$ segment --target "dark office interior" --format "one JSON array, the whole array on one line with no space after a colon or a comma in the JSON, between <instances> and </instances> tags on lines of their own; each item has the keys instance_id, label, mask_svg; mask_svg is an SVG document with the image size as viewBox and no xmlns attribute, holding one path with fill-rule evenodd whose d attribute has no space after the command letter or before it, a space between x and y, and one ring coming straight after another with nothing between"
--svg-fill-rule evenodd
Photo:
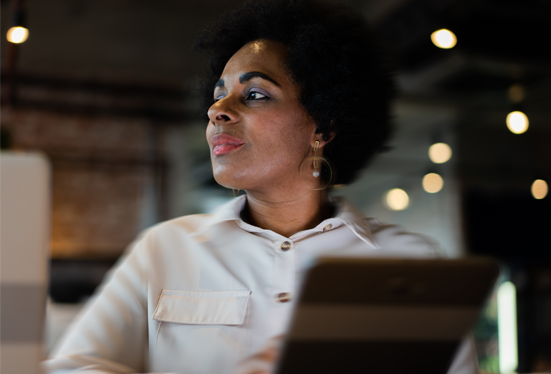
<instances>
[{"instance_id":1,"label":"dark office interior","mask_svg":"<svg viewBox=\"0 0 551 374\"><path fill-rule=\"evenodd\" d=\"M190 48L201 27L241 1L232 0L172 1L2 0L1 50L2 148L9 151L37 151L46 155L52 164L52 201L49 303L67 315L80 308L137 233L153 224L186 214L206 212L233 197L232 191L215 184L197 94L197 77L204 70L205 58ZM348 0L344 3L362 13L372 24L394 66L398 91L394 114L396 130L390 149L365 171L356 184L334 190L359 205L365 214L428 234L442 243L448 256L478 255L496 258L502 266L501 281L512 281L517 293L518 372L551 372L551 197L546 193L535 196L534 181L551 182L551 51L549 47L550 0ZM495 294L474 330L481 373L499 373ZM409 207L395 210L381 202L385 192L398 187L409 193ZM454 152L450 162L434 163L426 155L430 144L448 143ZM425 173L437 173L444 178L444 189L432 195L422 190L421 181ZM451 49L436 46L430 35L440 29L452 30L457 42ZM23 26L29 30L28 41L11 44L5 37L12 26ZM521 111L530 121L516 133L507 126L507 114ZM53 344L60 333L53 331L48 344Z\"/></svg>"}]
</instances>

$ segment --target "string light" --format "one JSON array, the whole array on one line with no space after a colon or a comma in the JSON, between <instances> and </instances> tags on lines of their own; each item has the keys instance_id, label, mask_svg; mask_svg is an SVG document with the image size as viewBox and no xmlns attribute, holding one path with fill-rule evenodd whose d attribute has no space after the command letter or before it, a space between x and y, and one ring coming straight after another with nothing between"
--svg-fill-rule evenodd
<instances>
[{"instance_id":1,"label":"string light","mask_svg":"<svg viewBox=\"0 0 551 374\"><path fill-rule=\"evenodd\" d=\"M537 179L532 183L531 190L532 196L536 199L541 199L545 198L548 192L548 186L546 181L545 180Z\"/></svg>"},{"instance_id":2,"label":"string light","mask_svg":"<svg viewBox=\"0 0 551 374\"><path fill-rule=\"evenodd\" d=\"M526 115L522 112L518 111L515 111L508 114L506 118L506 123L508 128L512 133L517 134L521 134L527 131L529 125L529 121Z\"/></svg>"},{"instance_id":3,"label":"string light","mask_svg":"<svg viewBox=\"0 0 551 374\"><path fill-rule=\"evenodd\" d=\"M437 193L443 188L444 184L443 178L438 174L434 173L429 173L424 176L422 183L424 190L429 193Z\"/></svg>"},{"instance_id":4,"label":"string light","mask_svg":"<svg viewBox=\"0 0 551 374\"><path fill-rule=\"evenodd\" d=\"M26 28L19 26L15 27L13 27L8 30L7 35L7 40L12 43L18 44L22 43L26 41L29 35L29 31Z\"/></svg>"},{"instance_id":5,"label":"string light","mask_svg":"<svg viewBox=\"0 0 551 374\"><path fill-rule=\"evenodd\" d=\"M440 164L447 162L452 156L452 151L450 146L445 143L436 143L429 147L428 155L431 161L435 163Z\"/></svg>"},{"instance_id":6,"label":"string light","mask_svg":"<svg viewBox=\"0 0 551 374\"><path fill-rule=\"evenodd\" d=\"M431 34L431 39L434 44L438 47L444 49L450 49L454 47L457 43L457 39L454 33L447 29L441 29L436 31Z\"/></svg>"},{"instance_id":7,"label":"string light","mask_svg":"<svg viewBox=\"0 0 551 374\"><path fill-rule=\"evenodd\" d=\"M407 208L409 204L409 197L403 189L395 188L388 191L385 196L384 202L387 207L392 210L399 211L403 210Z\"/></svg>"}]
</instances>

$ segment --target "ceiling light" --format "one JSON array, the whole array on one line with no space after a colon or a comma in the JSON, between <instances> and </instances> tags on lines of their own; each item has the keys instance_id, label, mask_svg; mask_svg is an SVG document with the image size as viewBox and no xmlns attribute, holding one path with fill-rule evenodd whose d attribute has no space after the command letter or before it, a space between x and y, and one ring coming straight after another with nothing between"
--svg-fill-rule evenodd
<instances>
[{"instance_id":1,"label":"ceiling light","mask_svg":"<svg viewBox=\"0 0 551 374\"><path fill-rule=\"evenodd\" d=\"M444 183L443 179L439 174L433 173L429 173L424 176L422 183L424 190L429 193L436 193L440 191L443 187Z\"/></svg>"},{"instance_id":2,"label":"ceiling light","mask_svg":"<svg viewBox=\"0 0 551 374\"><path fill-rule=\"evenodd\" d=\"M518 111L515 111L508 114L506 118L506 122L507 126L512 133L517 134L521 134L527 131L529 125L529 121L526 115L522 112Z\"/></svg>"},{"instance_id":3,"label":"ceiling light","mask_svg":"<svg viewBox=\"0 0 551 374\"><path fill-rule=\"evenodd\" d=\"M451 148L448 144L444 143L436 143L429 147L428 155L432 162L439 164L447 162L452 156L452 152Z\"/></svg>"},{"instance_id":4,"label":"ceiling light","mask_svg":"<svg viewBox=\"0 0 551 374\"><path fill-rule=\"evenodd\" d=\"M545 198L548 192L548 186L546 181L545 180L537 179L532 184L531 188L531 192L534 198L537 199L541 199Z\"/></svg>"},{"instance_id":5,"label":"ceiling light","mask_svg":"<svg viewBox=\"0 0 551 374\"><path fill-rule=\"evenodd\" d=\"M12 43L19 44L25 42L27 39L29 34L28 29L18 26L17 27L13 27L8 30L7 35L7 40Z\"/></svg>"},{"instance_id":6,"label":"ceiling light","mask_svg":"<svg viewBox=\"0 0 551 374\"><path fill-rule=\"evenodd\" d=\"M392 189L386 193L384 201L385 201L385 204L389 209L397 211L403 210L407 208L409 204L409 198L407 194L404 190L397 188Z\"/></svg>"},{"instance_id":7,"label":"ceiling light","mask_svg":"<svg viewBox=\"0 0 551 374\"><path fill-rule=\"evenodd\" d=\"M508 94L509 100L513 103L519 103L523 101L525 96L525 92L523 87L519 84L513 84L508 90Z\"/></svg>"},{"instance_id":8,"label":"ceiling light","mask_svg":"<svg viewBox=\"0 0 551 374\"><path fill-rule=\"evenodd\" d=\"M441 29L436 31L431 34L431 39L434 44L438 47L444 49L449 49L454 47L457 43L457 39L454 33L449 30L445 29Z\"/></svg>"}]
</instances>

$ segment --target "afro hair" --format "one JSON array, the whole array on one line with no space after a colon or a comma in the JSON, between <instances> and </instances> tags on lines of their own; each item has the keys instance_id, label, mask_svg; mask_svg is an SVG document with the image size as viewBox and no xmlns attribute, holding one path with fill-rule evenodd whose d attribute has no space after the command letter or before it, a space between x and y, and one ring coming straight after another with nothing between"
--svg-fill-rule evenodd
<instances>
[{"instance_id":1,"label":"afro hair","mask_svg":"<svg viewBox=\"0 0 551 374\"><path fill-rule=\"evenodd\" d=\"M316 122L318 132L327 140L335 136L324 148L324 154L337 173L331 184L350 184L376 154L386 149L385 145L391 134L390 105L394 90L393 80L379 45L366 21L358 14L337 3L314 0L257 0L246 2L238 8L224 13L217 22L209 25L198 37L193 48L206 53L209 60L209 70L201 86L201 92L204 114L214 102L213 93L215 84L220 77L228 60L244 45L254 40L265 39L283 43L288 49L286 65L287 72L300 89L299 100Z\"/></svg>"}]
</instances>

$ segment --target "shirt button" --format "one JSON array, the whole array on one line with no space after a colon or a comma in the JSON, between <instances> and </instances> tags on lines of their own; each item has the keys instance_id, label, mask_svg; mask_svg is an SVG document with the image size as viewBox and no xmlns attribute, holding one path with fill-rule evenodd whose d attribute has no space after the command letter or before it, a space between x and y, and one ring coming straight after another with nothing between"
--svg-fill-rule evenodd
<instances>
[{"instance_id":1,"label":"shirt button","mask_svg":"<svg viewBox=\"0 0 551 374\"><path fill-rule=\"evenodd\" d=\"M323 228L323 232L329 231L332 227L332 224L329 224Z\"/></svg>"},{"instance_id":2,"label":"shirt button","mask_svg":"<svg viewBox=\"0 0 551 374\"><path fill-rule=\"evenodd\" d=\"M285 303L291 301L291 294L289 293L280 293L276 295L276 301L280 302L281 303Z\"/></svg>"},{"instance_id":3,"label":"shirt button","mask_svg":"<svg viewBox=\"0 0 551 374\"><path fill-rule=\"evenodd\" d=\"M291 247L291 243L287 241L286 241L281 244L281 250L286 251L288 251Z\"/></svg>"}]
</instances>

